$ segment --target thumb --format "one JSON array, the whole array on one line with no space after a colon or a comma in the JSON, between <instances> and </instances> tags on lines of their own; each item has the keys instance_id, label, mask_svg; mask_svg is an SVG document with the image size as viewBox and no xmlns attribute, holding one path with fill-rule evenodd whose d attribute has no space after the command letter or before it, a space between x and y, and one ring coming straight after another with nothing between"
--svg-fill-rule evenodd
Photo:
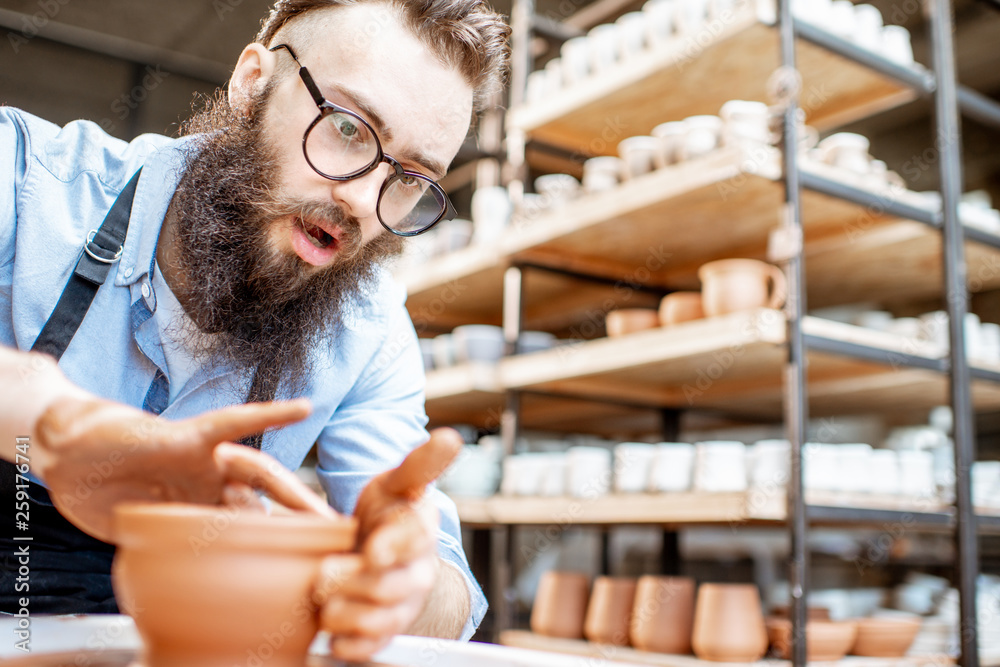
<instances>
[{"instance_id":1,"label":"thumb","mask_svg":"<svg viewBox=\"0 0 1000 667\"><path fill-rule=\"evenodd\" d=\"M454 429L440 428L431 432L429 440L411 452L398 467L387 472L383 480L384 489L387 493L410 500L414 500L422 496L426 486L440 476L448 467L460 452L464 444L462 437Z\"/></svg>"}]
</instances>

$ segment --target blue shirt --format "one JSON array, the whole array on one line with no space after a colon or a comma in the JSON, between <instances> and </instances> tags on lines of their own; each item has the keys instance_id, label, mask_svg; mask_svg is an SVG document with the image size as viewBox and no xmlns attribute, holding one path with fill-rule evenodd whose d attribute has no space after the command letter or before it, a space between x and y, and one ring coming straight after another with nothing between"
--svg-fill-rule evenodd
<instances>
[{"instance_id":1,"label":"blue shirt","mask_svg":"<svg viewBox=\"0 0 1000 667\"><path fill-rule=\"evenodd\" d=\"M0 106L0 345L29 350L53 309L79 257L90 230L96 229L131 176L142 166L123 251L59 363L63 372L72 382L100 396L178 420L244 401L246 374L208 363L199 367L171 402L169 373L154 318L158 298L152 284L156 246L163 219L180 178L191 141L144 134L129 143L108 136L93 122L75 121L62 128L16 109ZM414 329L405 308L403 291L383 272L375 287L345 317L344 327L333 344L313 350L313 367L305 393L313 402L313 414L304 421L264 435L261 448L292 470L297 469L315 442L318 450L318 476L335 510L351 514L361 489L373 475L399 464L408 452L426 440L423 367ZM472 612L462 636L468 640L486 612L486 601L466 562L455 505L433 486L427 492L440 511L439 555L461 571L469 588Z\"/></svg>"}]
</instances>

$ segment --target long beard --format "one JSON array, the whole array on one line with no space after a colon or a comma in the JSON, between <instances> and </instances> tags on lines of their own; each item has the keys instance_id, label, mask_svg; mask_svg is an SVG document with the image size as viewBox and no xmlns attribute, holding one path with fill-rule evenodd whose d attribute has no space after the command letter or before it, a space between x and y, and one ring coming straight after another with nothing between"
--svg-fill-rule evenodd
<instances>
[{"instance_id":1,"label":"long beard","mask_svg":"<svg viewBox=\"0 0 1000 667\"><path fill-rule=\"evenodd\" d=\"M204 133L188 157L185 170L171 204L170 217L175 221L174 244L170 256L180 280L171 286L199 331L183 342L206 362L225 365L240 371L249 401L270 399L283 384L288 396L302 391L311 368L311 351L318 346L332 345L341 329L345 309L357 304L374 283L379 262L401 250L401 238L386 233L363 245L360 223L329 202L293 200L280 194L277 159L262 132L264 112L272 90L271 86L255 99L246 114L235 113L221 94L182 128L182 134ZM269 242L269 231L282 221L297 218L324 219L344 230L334 264L319 271L305 264L297 255L276 251Z\"/></svg>"}]
</instances>

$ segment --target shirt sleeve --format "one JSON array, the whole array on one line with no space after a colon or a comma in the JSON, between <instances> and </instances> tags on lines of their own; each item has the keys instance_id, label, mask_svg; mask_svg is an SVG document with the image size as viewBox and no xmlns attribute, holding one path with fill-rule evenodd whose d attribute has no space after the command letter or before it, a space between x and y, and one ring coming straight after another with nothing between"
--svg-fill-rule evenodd
<instances>
[{"instance_id":1,"label":"shirt sleeve","mask_svg":"<svg viewBox=\"0 0 1000 667\"><path fill-rule=\"evenodd\" d=\"M6 267L13 263L15 248L15 237L17 217L16 201L19 184L23 181L27 166L23 128L14 110L8 107L0 107L0 165L0 267Z\"/></svg>"},{"instance_id":2,"label":"shirt sleeve","mask_svg":"<svg viewBox=\"0 0 1000 667\"><path fill-rule=\"evenodd\" d=\"M405 309L399 306L380 347L355 385L346 396L319 438L317 474L332 506L342 513L352 513L361 490L373 476L400 463L410 451L427 440L424 404L424 377L422 361L414 329ZM481 589L472 574L462 547L460 524L455 505L445 494L432 486L426 495L439 509L441 524L438 536L438 554L446 562L456 567L466 579L472 612L463 627L462 639L469 640L485 614L487 604Z\"/></svg>"}]
</instances>

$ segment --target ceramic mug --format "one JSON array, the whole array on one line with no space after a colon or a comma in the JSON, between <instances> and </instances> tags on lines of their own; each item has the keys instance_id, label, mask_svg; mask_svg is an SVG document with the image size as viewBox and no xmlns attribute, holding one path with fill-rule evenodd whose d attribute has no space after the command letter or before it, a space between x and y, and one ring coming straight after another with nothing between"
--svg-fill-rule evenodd
<instances>
[{"instance_id":1,"label":"ceramic mug","mask_svg":"<svg viewBox=\"0 0 1000 667\"><path fill-rule=\"evenodd\" d=\"M602 576L595 579L584 623L584 635L589 641L626 647L629 643L629 629L636 588L636 580L631 578Z\"/></svg>"},{"instance_id":2,"label":"ceramic mug","mask_svg":"<svg viewBox=\"0 0 1000 667\"><path fill-rule=\"evenodd\" d=\"M870 160L868 153L870 146L869 140L861 134L842 132L831 135L818 144L821 160L832 166L847 170L863 176L871 171Z\"/></svg>"},{"instance_id":3,"label":"ceramic mug","mask_svg":"<svg viewBox=\"0 0 1000 667\"><path fill-rule=\"evenodd\" d=\"M659 141L659 148L655 159L656 167L661 168L682 161L683 157L681 149L686 131L686 126L683 121L673 121L656 125L650 133Z\"/></svg>"},{"instance_id":4,"label":"ceramic mug","mask_svg":"<svg viewBox=\"0 0 1000 667\"><path fill-rule=\"evenodd\" d=\"M644 443L621 443L614 447L614 488L617 493L640 493L646 491L648 487L651 468L657 453L655 445Z\"/></svg>"},{"instance_id":5,"label":"ceramic mug","mask_svg":"<svg viewBox=\"0 0 1000 667\"><path fill-rule=\"evenodd\" d=\"M618 153L623 160L625 167L624 174L625 178L634 178L652 171L655 167L656 155L660 150L660 141L653 136L632 136L621 141L618 145Z\"/></svg>"},{"instance_id":6,"label":"ceramic mug","mask_svg":"<svg viewBox=\"0 0 1000 667\"><path fill-rule=\"evenodd\" d=\"M650 48L656 49L672 42L676 26L677 6L675 0L647 0L640 10L647 16L647 30L646 37Z\"/></svg>"},{"instance_id":7,"label":"ceramic mug","mask_svg":"<svg viewBox=\"0 0 1000 667\"><path fill-rule=\"evenodd\" d=\"M650 474L650 490L654 492L681 492L688 491L691 487L695 452L694 445L687 443L659 443Z\"/></svg>"},{"instance_id":8,"label":"ceramic mug","mask_svg":"<svg viewBox=\"0 0 1000 667\"><path fill-rule=\"evenodd\" d=\"M690 321L701 319L705 317L701 292L682 291L669 294L661 300L659 311L660 322L662 326L670 326Z\"/></svg>"},{"instance_id":9,"label":"ceramic mug","mask_svg":"<svg viewBox=\"0 0 1000 667\"><path fill-rule=\"evenodd\" d=\"M719 115L723 122L722 138L725 145L757 145L770 143L769 113L767 105L761 102L740 100L730 100L721 107Z\"/></svg>"},{"instance_id":10,"label":"ceramic mug","mask_svg":"<svg viewBox=\"0 0 1000 667\"><path fill-rule=\"evenodd\" d=\"M601 156L585 160L583 168L583 189L589 193L595 193L610 190L618 187L624 170L624 161L620 158L612 156Z\"/></svg>"},{"instance_id":11,"label":"ceramic mug","mask_svg":"<svg viewBox=\"0 0 1000 667\"><path fill-rule=\"evenodd\" d=\"M690 116L684 120L685 130L680 152L683 159L692 159L704 156L716 149L719 144L722 125L722 121L718 116L706 115Z\"/></svg>"},{"instance_id":12,"label":"ceramic mug","mask_svg":"<svg viewBox=\"0 0 1000 667\"><path fill-rule=\"evenodd\" d=\"M575 84L587 78L590 74L590 46L586 36L573 38L564 42L560 50L560 57L562 68L562 78L567 86Z\"/></svg>"},{"instance_id":13,"label":"ceramic mug","mask_svg":"<svg viewBox=\"0 0 1000 667\"><path fill-rule=\"evenodd\" d=\"M695 583L693 579L681 577L643 576L637 582L631 617L630 632L631 645L640 650L683 655L691 653L691 635L694 615Z\"/></svg>"},{"instance_id":14,"label":"ceramic mug","mask_svg":"<svg viewBox=\"0 0 1000 667\"><path fill-rule=\"evenodd\" d=\"M904 66L908 66L914 64L914 57L910 33L905 27L896 25L888 25L883 27L882 34L881 52L886 58Z\"/></svg>"},{"instance_id":15,"label":"ceramic mug","mask_svg":"<svg viewBox=\"0 0 1000 667\"><path fill-rule=\"evenodd\" d=\"M613 24L598 24L587 33L591 69L591 73L598 73L608 70L617 63L619 54L619 34L620 26Z\"/></svg>"},{"instance_id":16,"label":"ceramic mug","mask_svg":"<svg viewBox=\"0 0 1000 667\"><path fill-rule=\"evenodd\" d=\"M695 654L699 659L726 662L755 662L765 655L768 645L768 639L763 617L759 593L754 584L719 584L705 583L699 587L696 604L692 636L692 646Z\"/></svg>"},{"instance_id":17,"label":"ceramic mug","mask_svg":"<svg viewBox=\"0 0 1000 667\"><path fill-rule=\"evenodd\" d=\"M583 639L584 618L587 611L589 595L589 581L587 576L581 573L556 571L546 571L541 575L530 617L530 626L532 631L540 635L570 639Z\"/></svg>"},{"instance_id":18,"label":"ceramic mug","mask_svg":"<svg viewBox=\"0 0 1000 667\"><path fill-rule=\"evenodd\" d=\"M623 14L615 22L619 29L618 36L619 57L624 61L632 58L642 53L646 47L647 34L647 16L643 12L636 11Z\"/></svg>"},{"instance_id":19,"label":"ceramic mug","mask_svg":"<svg viewBox=\"0 0 1000 667\"><path fill-rule=\"evenodd\" d=\"M760 261L747 259L729 259L710 262L700 267L697 273L702 283L703 306L706 315L712 317L729 313L764 307L774 309L782 306L786 297L786 279L780 268Z\"/></svg>"}]
</instances>

